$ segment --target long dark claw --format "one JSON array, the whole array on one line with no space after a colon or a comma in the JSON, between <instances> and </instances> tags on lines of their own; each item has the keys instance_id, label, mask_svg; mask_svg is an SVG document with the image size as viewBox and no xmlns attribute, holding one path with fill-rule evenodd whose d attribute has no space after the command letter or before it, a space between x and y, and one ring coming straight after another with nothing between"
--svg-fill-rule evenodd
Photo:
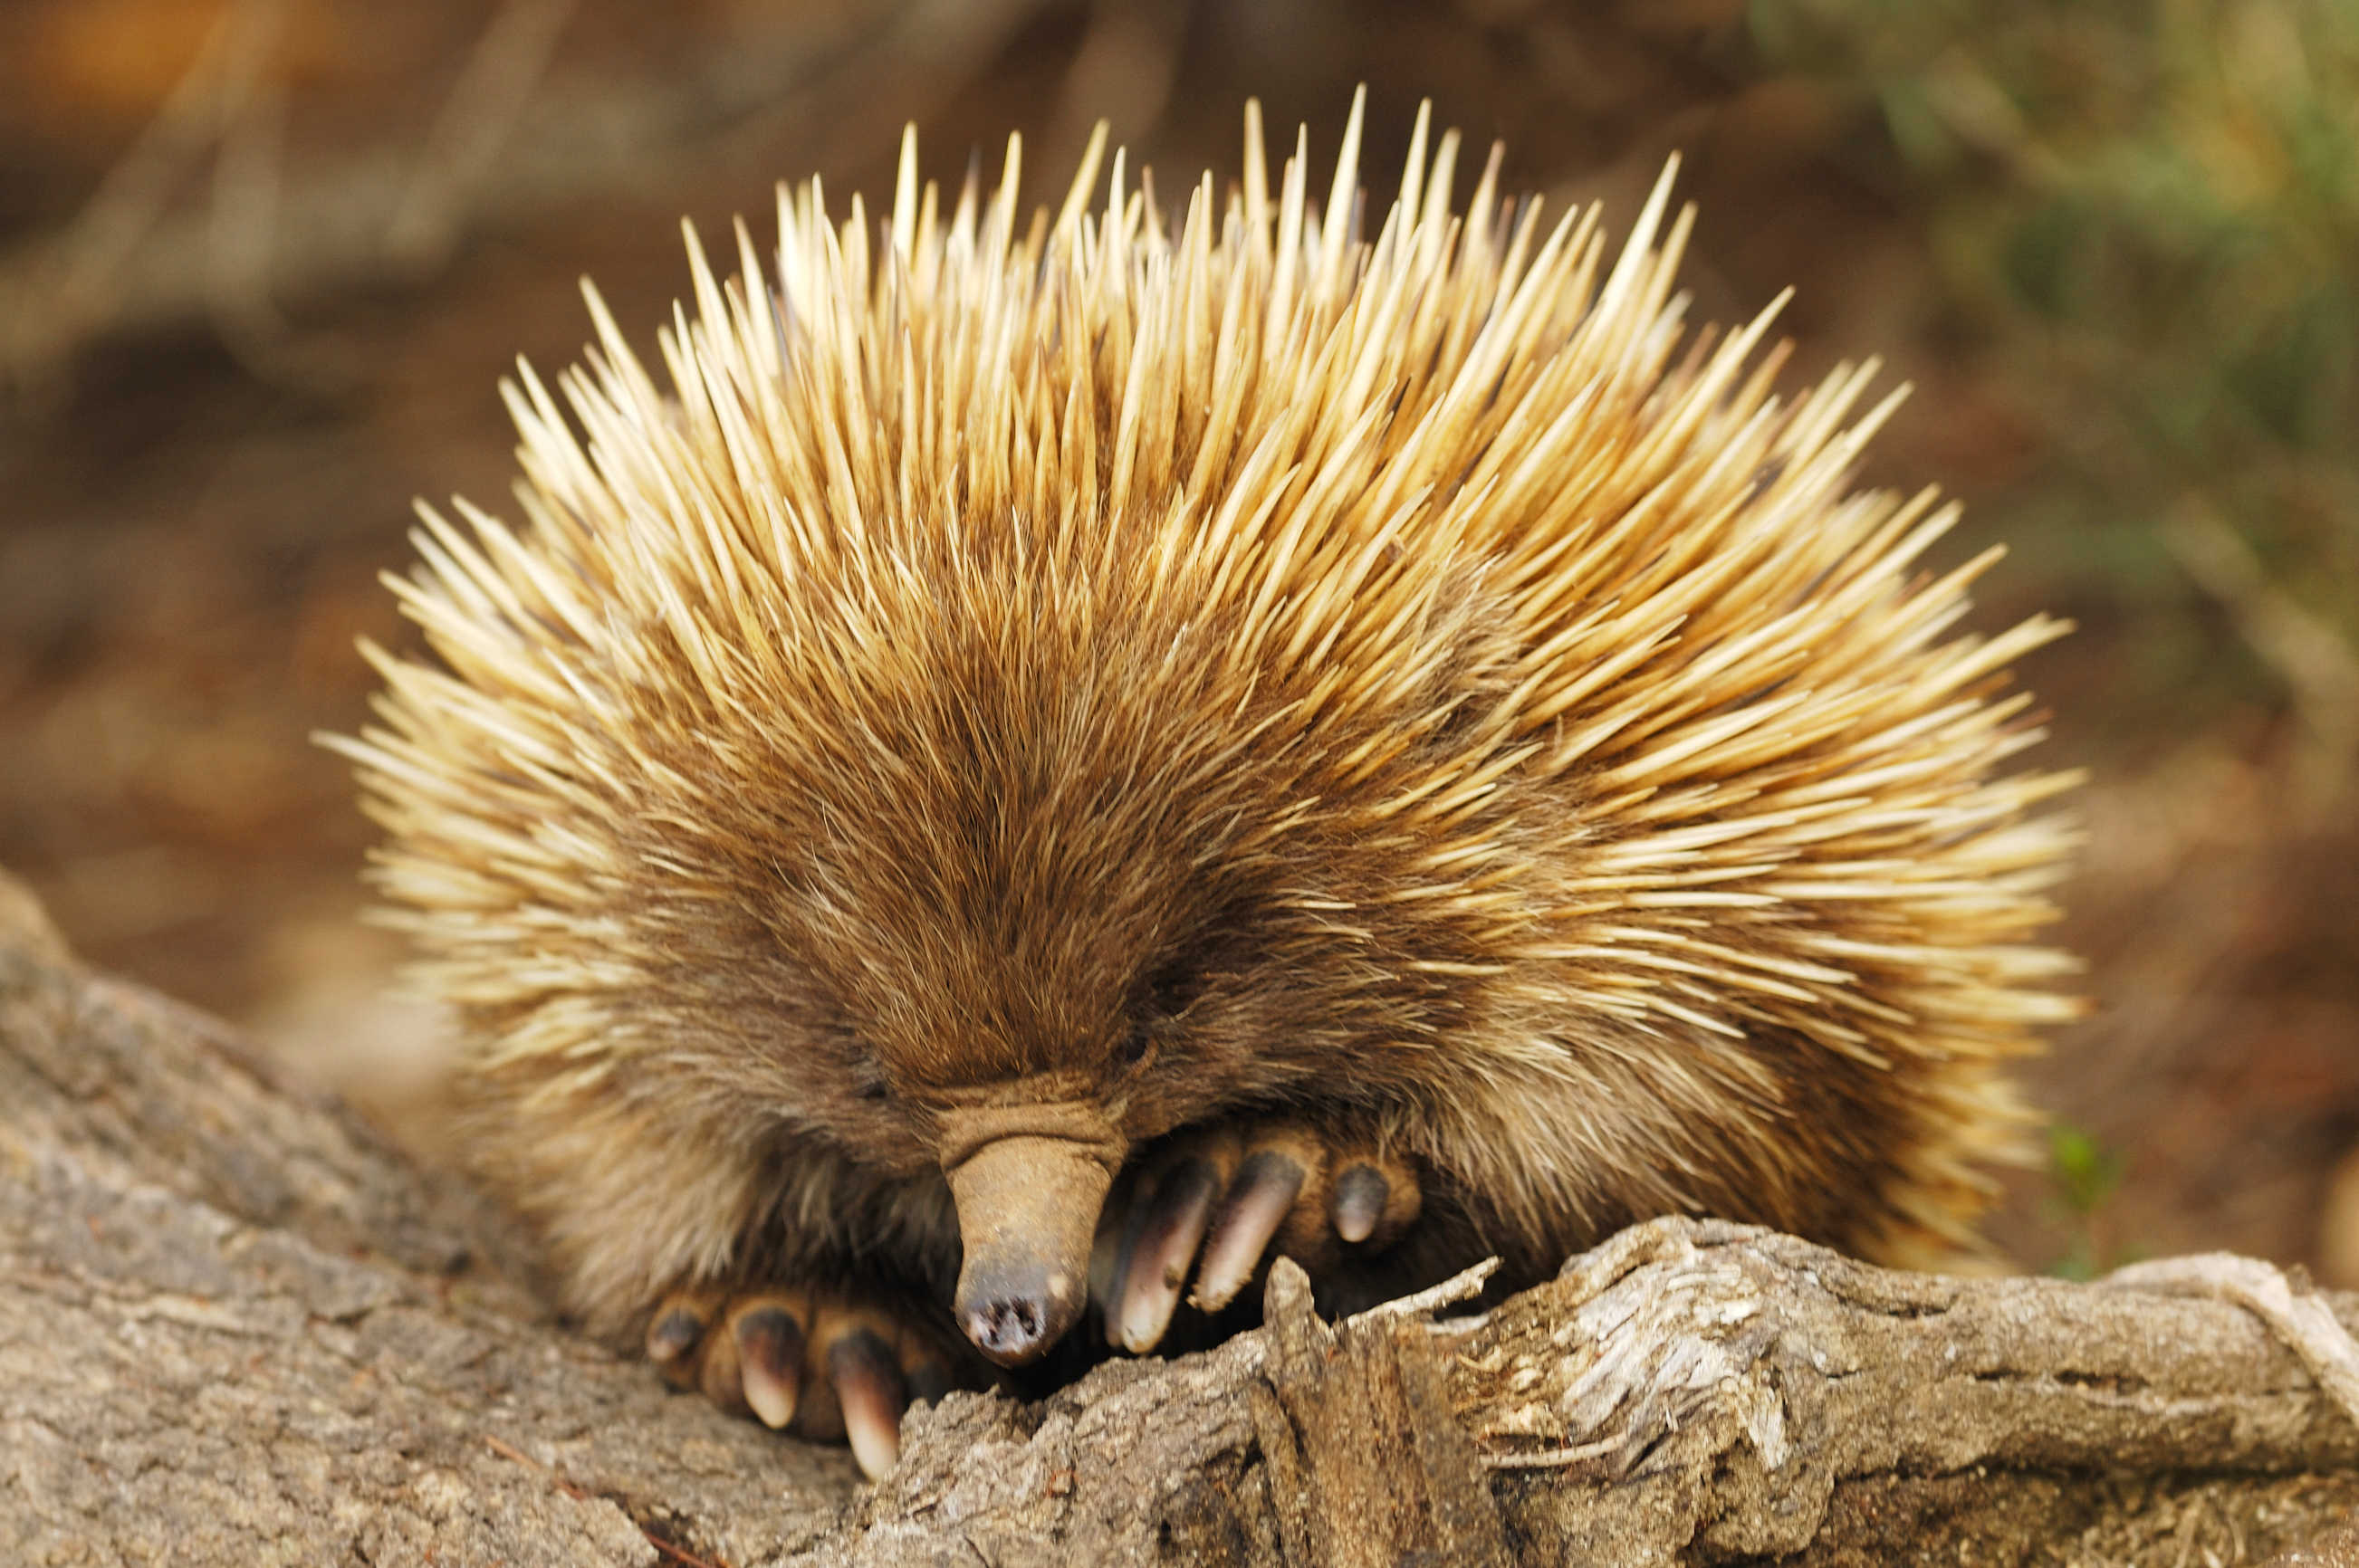
<instances>
[{"instance_id":1,"label":"long dark claw","mask_svg":"<svg viewBox=\"0 0 2359 1568\"><path fill-rule=\"evenodd\" d=\"M737 1319L734 1327L745 1402L765 1424L774 1429L784 1428L793 1417L799 1400L805 1339L802 1325L784 1307L766 1305L749 1310Z\"/></svg>"},{"instance_id":2,"label":"long dark claw","mask_svg":"<svg viewBox=\"0 0 2359 1568\"><path fill-rule=\"evenodd\" d=\"M872 1481L890 1474L897 1461L899 1423L908 1402L907 1390L891 1349L875 1333L864 1328L843 1334L828 1347L827 1368L842 1408L846 1434L859 1465Z\"/></svg>"},{"instance_id":3,"label":"long dark claw","mask_svg":"<svg viewBox=\"0 0 2359 1568\"><path fill-rule=\"evenodd\" d=\"M1205 1248L1191 1303L1209 1313L1223 1308L1249 1281L1299 1192L1308 1174L1302 1164L1285 1153L1266 1149L1248 1157L1238 1168L1218 1222Z\"/></svg>"},{"instance_id":4,"label":"long dark claw","mask_svg":"<svg viewBox=\"0 0 2359 1568\"><path fill-rule=\"evenodd\" d=\"M704 1322L700 1315L685 1305L673 1305L660 1312L648 1328L646 1340L646 1350L650 1360L669 1370L669 1365L694 1347L703 1335Z\"/></svg>"},{"instance_id":5,"label":"long dark claw","mask_svg":"<svg viewBox=\"0 0 2359 1568\"><path fill-rule=\"evenodd\" d=\"M1166 1173L1156 1190L1140 1230L1118 1275L1115 1320L1119 1343L1135 1354L1144 1354L1159 1342L1176 1308L1190 1263L1203 1235L1219 1186L1219 1174L1209 1161L1190 1157Z\"/></svg>"},{"instance_id":6,"label":"long dark claw","mask_svg":"<svg viewBox=\"0 0 2359 1568\"><path fill-rule=\"evenodd\" d=\"M1390 1184L1376 1168L1364 1162L1353 1164L1336 1180L1332 1199L1332 1214L1337 1235L1347 1243L1361 1243L1373 1234L1381 1219L1390 1194Z\"/></svg>"}]
</instances>

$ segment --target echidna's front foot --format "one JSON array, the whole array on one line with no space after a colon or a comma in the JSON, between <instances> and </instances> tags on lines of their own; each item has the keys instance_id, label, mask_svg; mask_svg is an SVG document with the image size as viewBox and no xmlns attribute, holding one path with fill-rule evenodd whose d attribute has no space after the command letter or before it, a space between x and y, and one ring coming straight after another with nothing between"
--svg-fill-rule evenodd
<instances>
[{"instance_id":1,"label":"echidna's front foot","mask_svg":"<svg viewBox=\"0 0 2359 1568\"><path fill-rule=\"evenodd\" d=\"M1415 1168L1366 1140L1329 1134L1299 1122L1271 1121L1208 1130L1180 1138L1142 1172L1133 1190L1125 1238L1106 1301L1107 1339L1138 1355L1155 1348L1169 1325L1192 1263L1196 1279L1188 1303L1206 1313L1219 1313L1257 1274L1266 1257L1282 1252L1317 1275L1346 1260L1379 1253L1406 1231L1420 1212L1421 1192Z\"/></svg>"},{"instance_id":2,"label":"echidna's front foot","mask_svg":"<svg viewBox=\"0 0 2359 1568\"><path fill-rule=\"evenodd\" d=\"M890 1472L897 1458L900 1417L911 1399L938 1399L954 1384L953 1366L924 1332L875 1306L848 1304L798 1288L742 1291L706 1288L678 1291L660 1303L646 1334L646 1352L674 1388L700 1390L722 1408L815 1442L848 1442L864 1472L873 1479Z\"/></svg>"}]
</instances>

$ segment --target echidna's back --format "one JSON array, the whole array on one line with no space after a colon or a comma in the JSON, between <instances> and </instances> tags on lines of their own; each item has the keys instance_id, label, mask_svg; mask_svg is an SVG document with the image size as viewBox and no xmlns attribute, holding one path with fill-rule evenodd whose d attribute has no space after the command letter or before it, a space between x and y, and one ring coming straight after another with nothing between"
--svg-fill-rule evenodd
<instances>
[{"instance_id":1,"label":"echidna's back","mask_svg":"<svg viewBox=\"0 0 2359 1568\"><path fill-rule=\"evenodd\" d=\"M1357 1117L1432 1170L1436 1221L1539 1264L1612 1223L1671 1208L1712 1207L1907 1260L1957 1246L2020 1121L1998 1067L2069 1006L2045 991L2063 961L2033 943L2065 836L2027 811L2070 781L1999 771L2034 736L2000 672L2060 629L2038 619L1987 641L1953 633L1980 560L1937 580L1909 578L1953 512L1844 487L1895 395L1848 425L1873 365L1779 401L1768 320L1687 347L1672 281L1691 214L1665 225L1669 172L1611 265L1594 208L1550 226L1483 178L1465 213L1451 209L1455 135L1428 161L1422 120L1401 197L1369 239L1354 231L1356 121L1329 200L1311 201L1301 159L1268 191L1256 129L1241 187L1199 186L1169 227L1113 165L1110 200L1093 214L1097 150L1056 220L1022 229L1014 179L942 216L909 158L889 222L830 224L816 183L784 201L775 287L740 230L745 275L723 287L694 253L698 313L663 341L674 391L660 393L603 311L592 369L508 391L524 441L528 527L428 518L426 572L401 590L449 672L388 660L387 726L348 746L393 837L378 874L476 1033L478 1078L515 1138L491 1162L560 1238L583 1302L617 1317L792 1207L777 1171L831 1185L796 1259L906 1247L940 1272L946 1216L925 1106L997 1082L1080 1084L1139 1142L1239 1108ZM665 1162L609 1161L578 1199L582 1151L661 1143ZM636 1243L588 1214L662 1210Z\"/></svg>"}]
</instances>

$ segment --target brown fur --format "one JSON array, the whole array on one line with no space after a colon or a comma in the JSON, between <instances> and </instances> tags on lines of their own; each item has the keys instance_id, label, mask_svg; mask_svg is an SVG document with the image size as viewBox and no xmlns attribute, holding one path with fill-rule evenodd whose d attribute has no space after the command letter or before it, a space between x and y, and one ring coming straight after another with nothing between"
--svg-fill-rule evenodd
<instances>
[{"instance_id":1,"label":"brown fur","mask_svg":"<svg viewBox=\"0 0 2359 1568\"><path fill-rule=\"evenodd\" d=\"M2068 1006L2042 990L2064 961L2030 943L2067 836L2025 812L2069 780L1997 772L2034 735L1999 671L2058 627L1945 640L1976 566L1937 582L1909 573L1951 513L1844 489L1861 442L1891 406L1843 426L1873 366L1779 404L1762 321L1681 359L1672 278L1689 215L1661 241L1662 189L1610 271L1592 210L1549 231L1483 182L1462 219L1449 211L1454 135L1428 164L1422 122L1403 198L1370 244L1352 233L1357 116L1323 219L1296 158L1269 196L1255 124L1242 188L1197 189L1175 231L1114 172L1104 213L1085 212L1096 151L1056 222L1019 232L1014 178L943 224L908 156L890 226L829 225L817 185L782 200L777 294L740 229L745 275L723 290L694 253L697 306L663 340L677 393L659 394L596 303L603 348L562 384L579 435L531 373L509 396L524 437L523 533L469 510L471 535L428 512L419 580L396 585L449 670L386 659L385 727L347 743L391 840L376 874L466 1024L483 1165L553 1239L584 1314L620 1326L684 1280L848 1278L940 1300L960 1265L936 1119L954 1106L1055 1100L1098 1104L1134 1146L1221 1118L1279 1114L1378 1136L1425 1172L1429 1207L1407 1271L1431 1275L1496 1249L1527 1279L1614 1226L1671 1209L1728 1214L1903 1263L1954 1252L2023 1122L1998 1066Z\"/></svg>"}]
</instances>

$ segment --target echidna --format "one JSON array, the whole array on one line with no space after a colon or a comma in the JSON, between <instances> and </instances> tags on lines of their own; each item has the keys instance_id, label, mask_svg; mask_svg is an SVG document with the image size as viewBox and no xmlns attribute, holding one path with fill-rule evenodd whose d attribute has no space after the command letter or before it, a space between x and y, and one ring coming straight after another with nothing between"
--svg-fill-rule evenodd
<instances>
[{"instance_id":1,"label":"echidna","mask_svg":"<svg viewBox=\"0 0 2359 1568\"><path fill-rule=\"evenodd\" d=\"M1167 213L1114 154L1104 207L1093 216L1103 129L1057 215L1018 213L1018 142L987 200L971 178L946 221L906 141L889 221L831 222L818 181L781 196L775 274L738 225L742 276L723 286L689 234L697 310L664 333L665 392L591 293L601 346L551 394L527 366L505 392L522 437L521 531L460 503L465 531L426 508L416 580L392 583L440 667L370 653L390 687L364 741L342 741L391 839L374 873L462 1022L480 1167L543 1230L586 1321L645 1341L675 1380L890 1465L900 1402L961 1373L955 1329L1003 1367L1039 1359L1092 1308L1132 1352L1228 1325L1218 1314L1277 1251L1309 1266L1330 1308L1431 1281L1494 1252L1512 1286L1630 1220L1681 1210L1763 1222L1891 1263L1953 1257L2025 1120L2000 1068L2069 1004L2045 990L2065 964L2033 940L2069 835L2027 811L2071 781L1998 770L2038 735L2004 667L2061 630L2042 618L1987 641L1955 631L1984 557L1939 579L1916 569L1955 508L1847 488L1895 394L1854 419L1873 363L1781 401L1768 311L1732 337L1687 336L1673 280L1692 211L1665 227L1669 170L1610 265L1594 206L1544 228L1538 202L1500 200L1495 151L1462 214L1452 209L1455 134L1431 149L1420 113L1399 198L1365 237L1355 106L1324 210L1309 197L1306 138L1272 196L1251 107L1242 181Z\"/></svg>"}]
</instances>

